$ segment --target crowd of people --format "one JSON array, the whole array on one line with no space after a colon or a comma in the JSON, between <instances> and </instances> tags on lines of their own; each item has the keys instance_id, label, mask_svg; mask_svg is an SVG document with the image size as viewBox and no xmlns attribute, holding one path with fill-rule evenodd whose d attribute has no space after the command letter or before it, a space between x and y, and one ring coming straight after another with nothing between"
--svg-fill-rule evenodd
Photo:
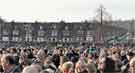
<instances>
[{"instance_id":1,"label":"crowd of people","mask_svg":"<svg viewBox=\"0 0 135 73\"><path fill-rule=\"evenodd\" d=\"M5 48L1 48L0 51L0 72L5 73L134 73L135 57L135 48L119 47L115 47L105 48L97 48L96 46L84 47L77 48L71 47L64 47L56 46L58 47L54 47L54 49L50 50L46 48Z\"/></svg>"}]
</instances>

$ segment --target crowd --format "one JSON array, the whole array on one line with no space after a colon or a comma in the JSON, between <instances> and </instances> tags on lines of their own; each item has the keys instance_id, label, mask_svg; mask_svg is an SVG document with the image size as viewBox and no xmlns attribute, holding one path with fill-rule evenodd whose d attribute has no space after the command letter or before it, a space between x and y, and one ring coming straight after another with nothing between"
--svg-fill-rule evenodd
<instances>
[{"instance_id":1,"label":"crowd","mask_svg":"<svg viewBox=\"0 0 135 73\"><path fill-rule=\"evenodd\" d=\"M0 72L5 73L134 73L135 57L135 48L118 47L102 48L98 48L95 46L91 46L89 47L82 47L78 48L70 47L66 48L62 47L54 47L54 49L50 50L46 48L1 48L0 51Z\"/></svg>"}]
</instances>

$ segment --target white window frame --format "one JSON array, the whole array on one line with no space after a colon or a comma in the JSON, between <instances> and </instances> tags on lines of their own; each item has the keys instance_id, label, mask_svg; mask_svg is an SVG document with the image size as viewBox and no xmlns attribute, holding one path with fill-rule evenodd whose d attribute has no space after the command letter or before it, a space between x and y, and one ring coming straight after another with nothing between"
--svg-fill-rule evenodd
<instances>
[{"instance_id":1,"label":"white window frame","mask_svg":"<svg viewBox=\"0 0 135 73\"><path fill-rule=\"evenodd\" d=\"M12 41L16 41L14 42L19 41L19 37L12 37Z\"/></svg>"},{"instance_id":2,"label":"white window frame","mask_svg":"<svg viewBox=\"0 0 135 73\"><path fill-rule=\"evenodd\" d=\"M30 34L26 34L25 39L25 41L31 42L32 40L32 35Z\"/></svg>"},{"instance_id":3,"label":"white window frame","mask_svg":"<svg viewBox=\"0 0 135 73\"><path fill-rule=\"evenodd\" d=\"M58 32L53 30L51 33L51 36L57 36L58 34Z\"/></svg>"},{"instance_id":4,"label":"white window frame","mask_svg":"<svg viewBox=\"0 0 135 73\"><path fill-rule=\"evenodd\" d=\"M93 37L91 36L87 36L86 39L86 41L92 42L93 41Z\"/></svg>"},{"instance_id":5,"label":"white window frame","mask_svg":"<svg viewBox=\"0 0 135 73\"><path fill-rule=\"evenodd\" d=\"M3 36L2 39L4 41L9 41L9 37L5 36Z\"/></svg>"},{"instance_id":6,"label":"white window frame","mask_svg":"<svg viewBox=\"0 0 135 73\"><path fill-rule=\"evenodd\" d=\"M19 35L19 31L17 30L13 30L12 34L15 35Z\"/></svg>"},{"instance_id":7,"label":"white window frame","mask_svg":"<svg viewBox=\"0 0 135 73\"><path fill-rule=\"evenodd\" d=\"M63 31L63 35L65 36L69 36L70 35L70 31Z\"/></svg>"},{"instance_id":8,"label":"white window frame","mask_svg":"<svg viewBox=\"0 0 135 73\"><path fill-rule=\"evenodd\" d=\"M44 36L44 31L43 30L39 30L38 32L38 36Z\"/></svg>"},{"instance_id":9,"label":"white window frame","mask_svg":"<svg viewBox=\"0 0 135 73\"><path fill-rule=\"evenodd\" d=\"M39 42L44 42L44 38L42 37L38 37L37 40Z\"/></svg>"},{"instance_id":10,"label":"white window frame","mask_svg":"<svg viewBox=\"0 0 135 73\"><path fill-rule=\"evenodd\" d=\"M9 34L7 30L3 30L3 35L8 35Z\"/></svg>"}]
</instances>

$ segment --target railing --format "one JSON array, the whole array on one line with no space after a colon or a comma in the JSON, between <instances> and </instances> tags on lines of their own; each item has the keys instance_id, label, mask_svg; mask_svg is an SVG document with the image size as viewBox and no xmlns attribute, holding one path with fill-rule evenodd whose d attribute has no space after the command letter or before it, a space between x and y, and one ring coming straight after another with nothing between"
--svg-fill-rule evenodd
<instances>
[{"instance_id":1,"label":"railing","mask_svg":"<svg viewBox=\"0 0 135 73\"><path fill-rule=\"evenodd\" d=\"M111 41L120 42L124 40L130 35L126 33L123 33L123 34L117 36L114 36L109 39L106 40L107 43L110 43L110 42L112 43ZM114 43L114 42L113 43Z\"/></svg>"}]
</instances>

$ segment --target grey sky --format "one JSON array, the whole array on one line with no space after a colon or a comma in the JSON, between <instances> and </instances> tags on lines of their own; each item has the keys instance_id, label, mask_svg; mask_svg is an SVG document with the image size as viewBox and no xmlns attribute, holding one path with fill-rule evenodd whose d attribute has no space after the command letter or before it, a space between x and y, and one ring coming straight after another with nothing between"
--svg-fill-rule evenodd
<instances>
[{"instance_id":1,"label":"grey sky","mask_svg":"<svg viewBox=\"0 0 135 73\"><path fill-rule=\"evenodd\" d=\"M66 21L82 21L86 19L88 20L92 19L91 17L95 16L96 8L98 8L100 4L103 4L105 8L106 8L108 12L112 14L114 20L115 19L120 19L118 18L129 19L135 17L135 0L0 0L0 16L7 20L25 21L36 21L34 20L43 21L58 21L62 19Z\"/></svg>"}]
</instances>

